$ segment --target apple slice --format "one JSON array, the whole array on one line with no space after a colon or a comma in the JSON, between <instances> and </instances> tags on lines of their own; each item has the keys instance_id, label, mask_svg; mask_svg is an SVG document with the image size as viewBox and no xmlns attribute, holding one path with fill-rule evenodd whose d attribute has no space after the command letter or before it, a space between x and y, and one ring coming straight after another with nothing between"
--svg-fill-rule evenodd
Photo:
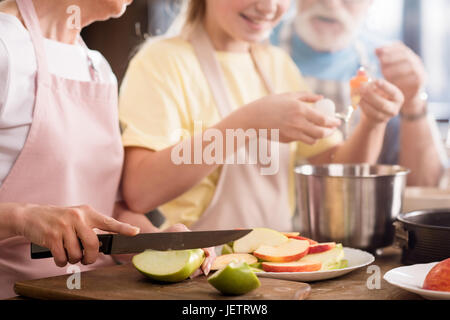
<instances>
[{"instance_id":1,"label":"apple slice","mask_svg":"<svg viewBox=\"0 0 450 320\"><path fill-rule=\"evenodd\" d=\"M341 262L344 258L344 252L342 244L336 244L335 248L320 253L310 254L307 255L300 260L302 262L322 262L322 270L330 270L338 268L341 264Z\"/></svg>"},{"instance_id":2,"label":"apple slice","mask_svg":"<svg viewBox=\"0 0 450 320\"><path fill-rule=\"evenodd\" d=\"M165 282L179 282L185 280L201 266L205 258L204 251L201 249L193 249L191 250L184 250L162 251L148 250L136 255L132 259L132 263L137 270L146 276L154 280Z\"/></svg>"},{"instance_id":3,"label":"apple slice","mask_svg":"<svg viewBox=\"0 0 450 320\"><path fill-rule=\"evenodd\" d=\"M236 253L252 253L262 245L276 246L288 241L288 238L280 232L271 229L265 228L254 228L250 233L243 237L233 242L233 251Z\"/></svg>"},{"instance_id":4,"label":"apple slice","mask_svg":"<svg viewBox=\"0 0 450 320\"><path fill-rule=\"evenodd\" d=\"M313 245L310 245L309 252L309 254L312 254L324 252L332 249L336 247L336 243L334 242L331 242L327 243L321 243Z\"/></svg>"},{"instance_id":5,"label":"apple slice","mask_svg":"<svg viewBox=\"0 0 450 320\"><path fill-rule=\"evenodd\" d=\"M298 232L282 232L286 237L290 238L295 237L300 235L300 233Z\"/></svg>"},{"instance_id":6,"label":"apple slice","mask_svg":"<svg viewBox=\"0 0 450 320\"><path fill-rule=\"evenodd\" d=\"M423 285L423 289L430 290L446 292L450 292L450 258L442 261L436 264L428 273L424 281Z\"/></svg>"},{"instance_id":7,"label":"apple slice","mask_svg":"<svg viewBox=\"0 0 450 320\"><path fill-rule=\"evenodd\" d=\"M225 268L230 262L245 262L249 265L255 264L258 261L256 257L250 254L244 253L237 253L232 254L227 254L219 256L215 259L212 265L211 270L217 270Z\"/></svg>"},{"instance_id":8,"label":"apple slice","mask_svg":"<svg viewBox=\"0 0 450 320\"><path fill-rule=\"evenodd\" d=\"M312 262L314 261L304 262L297 261L293 262L285 263L263 262L262 267L264 271L269 272L308 272L319 271L322 266L322 262Z\"/></svg>"},{"instance_id":9,"label":"apple slice","mask_svg":"<svg viewBox=\"0 0 450 320\"><path fill-rule=\"evenodd\" d=\"M310 246L309 242L304 240L288 239L288 241L277 246L271 246L263 245L258 248L253 254L253 255L262 260L272 262L289 262L298 260L307 255Z\"/></svg>"},{"instance_id":10,"label":"apple slice","mask_svg":"<svg viewBox=\"0 0 450 320\"><path fill-rule=\"evenodd\" d=\"M314 240L304 237L300 236L288 236L288 238L290 238L300 240L304 240L308 241L311 245L315 245L319 243L318 242Z\"/></svg>"}]
</instances>

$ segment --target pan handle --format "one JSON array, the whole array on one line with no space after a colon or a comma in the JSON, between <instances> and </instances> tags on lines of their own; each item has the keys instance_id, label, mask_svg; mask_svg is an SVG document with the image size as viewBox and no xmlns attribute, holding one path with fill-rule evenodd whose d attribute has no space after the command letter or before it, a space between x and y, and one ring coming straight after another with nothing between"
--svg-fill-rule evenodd
<instances>
[{"instance_id":1,"label":"pan handle","mask_svg":"<svg viewBox=\"0 0 450 320\"><path fill-rule=\"evenodd\" d=\"M393 246L400 249L407 248L409 247L409 231L404 228L402 223L396 220L393 224L395 228L395 236Z\"/></svg>"}]
</instances>

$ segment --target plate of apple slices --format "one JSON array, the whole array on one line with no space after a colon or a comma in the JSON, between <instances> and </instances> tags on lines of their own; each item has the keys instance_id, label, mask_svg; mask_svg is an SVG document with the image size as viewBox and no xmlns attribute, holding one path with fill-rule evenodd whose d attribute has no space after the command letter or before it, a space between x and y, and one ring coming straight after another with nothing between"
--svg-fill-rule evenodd
<instances>
[{"instance_id":1,"label":"plate of apple slices","mask_svg":"<svg viewBox=\"0 0 450 320\"><path fill-rule=\"evenodd\" d=\"M383 278L388 282L393 285L417 294L427 299L434 300L450 300L450 258L440 262L436 262L424 264L418 264L407 266L399 267L391 270L386 273Z\"/></svg>"},{"instance_id":2,"label":"plate of apple slices","mask_svg":"<svg viewBox=\"0 0 450 320\"><path fill-rule=\"evenodd\" d=\"M300 236L298 232L285 233L266 228L255 228L252 232L230 244L225 245L222 249L222 255L217 257L211 269L216 270L223 268L230 261L246 261L258 276L286 280L308 282L335 278L371 264L375 259L373 255L361 250L344 247L340 244L334 242L322 243Z\"/></svg>"}]
</instances>

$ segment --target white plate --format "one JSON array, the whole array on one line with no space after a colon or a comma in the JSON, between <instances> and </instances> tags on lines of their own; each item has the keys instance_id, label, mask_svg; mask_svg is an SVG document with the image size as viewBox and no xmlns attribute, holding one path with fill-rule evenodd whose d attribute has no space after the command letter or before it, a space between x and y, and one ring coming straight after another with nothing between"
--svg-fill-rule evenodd
<instances>
[{"instance_id":1,"label":"white plate","mask_svg":"<svg viewBox=\"0 0 450 320\"><path fill-rule=\"evenodd\" d=\"M256 274L261 277L266 277L285 280L299 281L303 282L307 282L330 279L338 277L346 274L357 269L364 267L372 263L375 259L373 255L367 252L361 250L350 248L344 247L344 259L348 260L348 267L341 269L331 270L325 271L303 272L257 272Z\"/></svg>"},{"instance_id":2,"label":"white plate","mask_svg":"<svg viewBox=\"0 0 450 320\"><path fill-rule=\"evenodd\" d=\"M440 300L450 300L450 292L446 292L429 290L422 289L423 283L428 273L431 269L437 262L432 263L424 264L417 264L409 266L399 267L391 270L385 274L383 278L388 282L393 285L401 288L408 291L418 294L427 299Z\"/></svg>"}]
</instances>

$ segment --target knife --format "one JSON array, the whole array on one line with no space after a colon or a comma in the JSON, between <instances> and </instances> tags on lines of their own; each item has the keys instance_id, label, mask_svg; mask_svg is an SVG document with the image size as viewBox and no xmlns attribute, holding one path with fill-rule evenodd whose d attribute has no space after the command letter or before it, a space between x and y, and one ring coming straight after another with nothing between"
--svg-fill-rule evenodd
<instances>
[{"instance_id":1,"label":"knife","mask_svg":"<svg viewBox=\"0 0 450 320\"><path fill-rule=\"evenodd\" d=\"M118 234L99 234L98 237L100 243L99 252L109 255L112 254L120 254L139 253L149 249L162 251L173 250L180 250L202 248L206 248L224 244L238 239L248 234L253 229L241 229L237 230L198 231L178 232L167 232L145 233L134 236L126 236ZM53 257L51 251L47 248L31 243L31 259L38 259ZM81 242L80 243L81 248L83 248Z\"/></svg>"}]
</instances>

